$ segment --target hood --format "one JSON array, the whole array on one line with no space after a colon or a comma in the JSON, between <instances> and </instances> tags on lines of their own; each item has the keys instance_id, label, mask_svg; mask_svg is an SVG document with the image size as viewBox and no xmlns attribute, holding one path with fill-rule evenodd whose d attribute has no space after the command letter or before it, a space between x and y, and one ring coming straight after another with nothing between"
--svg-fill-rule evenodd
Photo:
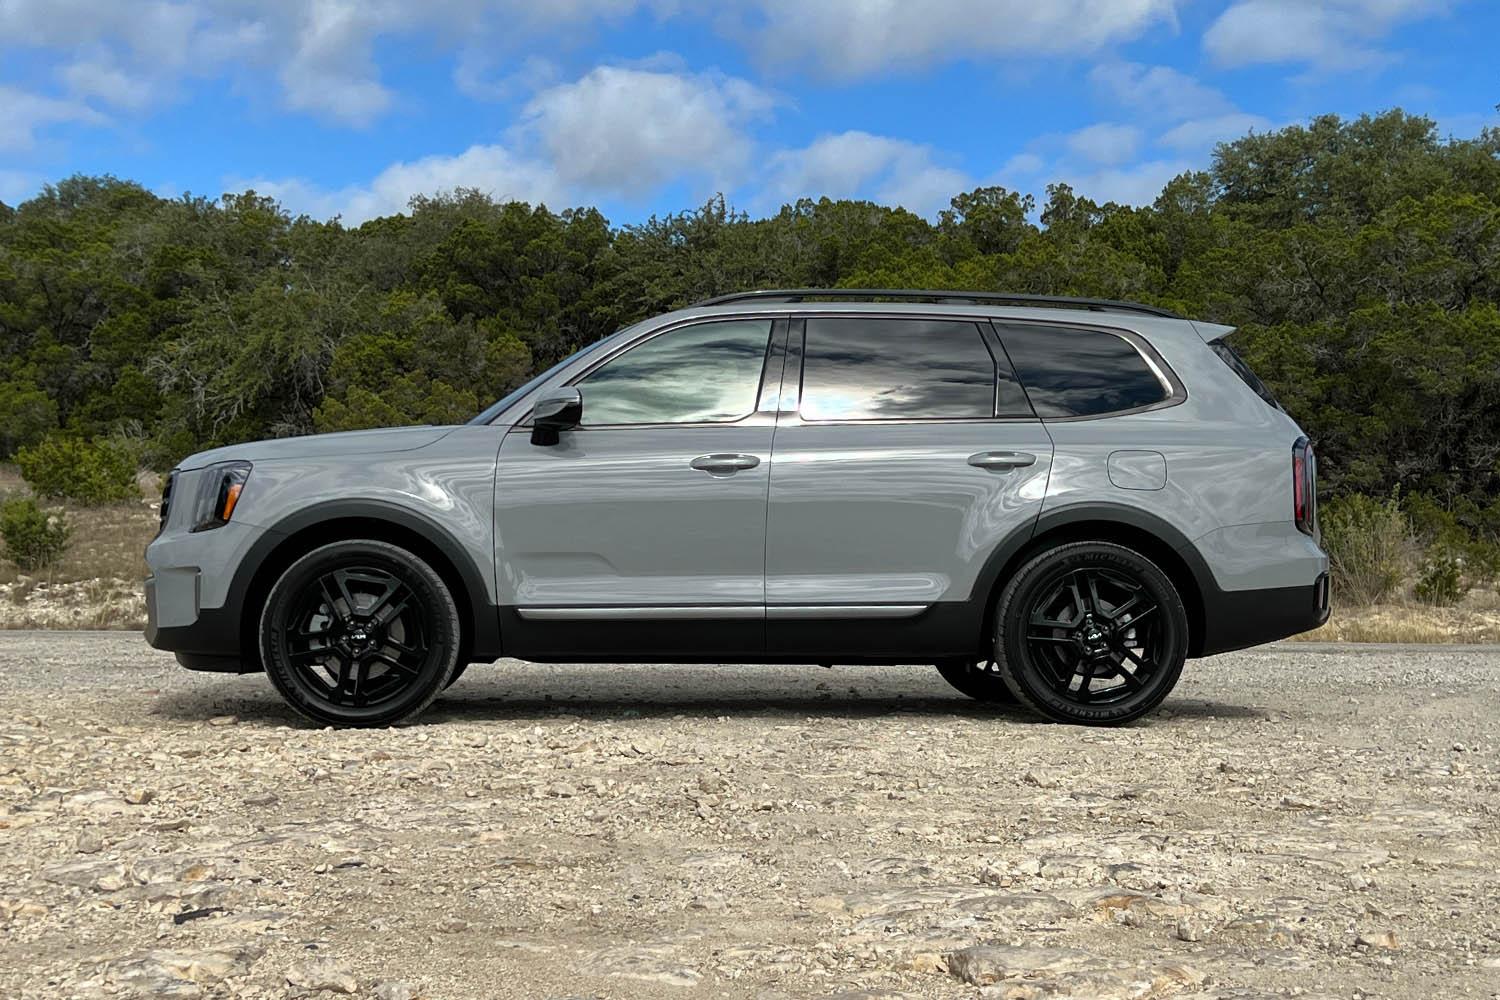
<instances>
[{"instance_id":1,"label":"hood","mask_svg":"<svg viewBox=\"0 0 1500 1000\"><path fill-rule=\"evenodd\" d=\"M344 432L264 440L222 447L194 454L183 460L177 467L181 472L224 461L238 460L249 461L278 460L409 451L421 448L435 442L455 430L454 426L423 426Z\"/></svg>"}]
</instances>

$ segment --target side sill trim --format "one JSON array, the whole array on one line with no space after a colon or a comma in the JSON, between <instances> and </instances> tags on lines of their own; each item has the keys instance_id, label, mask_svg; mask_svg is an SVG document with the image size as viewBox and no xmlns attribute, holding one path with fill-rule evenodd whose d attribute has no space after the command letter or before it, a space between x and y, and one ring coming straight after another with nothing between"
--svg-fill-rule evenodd
<instances>
[{"instance_id":1,"label":"side sill trim","mask_svg":"<svg viewBox=\"0 0 1500 1000\"><path fill-rule=\"evenodd\" d=\"M771 620L862 619L899 619L916 617L926 611L930 605L809 605L805 606L771 606L766 609L767 618Z\"/></svg>"},{"instance_id":2,"label":"side sill trim","mask_svg":"<svg viewBox=\"0 0 1500 1000\"><path fill-rule=\"evenodd\" d=\"M694 620L808 620L831 619L900 619L917 617L927 610L930 605L831 605L739 606L692 605L688 606L522 607L517 609L518 615L525 620L544 621Z\"/></svg>"},{"instance_id":3,"label":"side sill trim","mask_svg":"<svg viewBox=\"0 0 1500 1000\"><path fill-rule=\"evenodd\" d=\"M765 619L766 610L763 606L685 606L585 607L517 607L518 616L527 620L550 621L681 620Z\"/></svg>"}]
</instances>

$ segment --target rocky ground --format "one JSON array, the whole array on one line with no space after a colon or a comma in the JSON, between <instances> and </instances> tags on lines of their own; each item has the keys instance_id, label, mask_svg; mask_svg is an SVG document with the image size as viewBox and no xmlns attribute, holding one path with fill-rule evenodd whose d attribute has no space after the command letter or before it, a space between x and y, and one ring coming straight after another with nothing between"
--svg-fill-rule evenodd
<instances>
[{"instance_id":1,"label":"rocky ground","mask_svg":"<svg viewBox=\"0 0 1500 1000\"><path fill-rule=\"evenodd\" d=\"M924 668L474 667L419 727L341 733L305 727L284 711L264 679L190 675L128 633L14 633L0 636L0 997L33 1000L75 997L682 998L795 998L1500 997L1500 649L1283 646L1191 664L1177 695L1149 722L1114 732L1057 727L963 701Z\"/></svg>"}]
</instances>

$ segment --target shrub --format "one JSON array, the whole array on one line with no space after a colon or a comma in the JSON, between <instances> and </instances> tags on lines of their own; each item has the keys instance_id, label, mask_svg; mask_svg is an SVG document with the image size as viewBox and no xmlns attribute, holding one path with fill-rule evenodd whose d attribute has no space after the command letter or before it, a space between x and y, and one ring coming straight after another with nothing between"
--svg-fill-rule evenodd
<instances>
[{"instance_id":1,"label":"shrub","mask_svg":"<svg viewBox=\"0 0 1500 1000\"><path fill-rule=\"evenodd\" d=\"M21 569L30 572L46 567L58 559L66 547L71 532L62 513L49 515L38 506L35 500L28 497L11 499L0 506L0 536L4 539L6 556Z\"/></svg>"},{"instance_id":2,"label":"shrub","mask_svg":"<svg viewBox=\"0 0 1500 1000\"><path fill-rule=\"evenodd\" d=\"M1473 584L1477 586L1490 586L1500 583L1500 542L1477 540L1470 543L1465 555L1465 567Z\"/></svg>"},{"instance_id":3,"label":"shrub","mask_svg":"<svg viewBox=\"0 0 1500 1000\"><path fill-rule=\"evenodd\" d=\"M1380 499L1356 494L1330 500L1323 508L1321 515L1323 545L1329 556L1332 581L1340 599L1354 605L1373 604L1388 596L1401 582L1412 559L1411 528L1395 497Z\"/></svg>"},{"instance_id":4,"label":"shrub","mask_svg":"<svg viewBox=\"0 0 1500 1000\"><path fill-rule=\"evenodd\" d=\"M1464 597L1470 588L1463 580L1462 563L1454 551L1444 548L1438 548L1429 554L1423 564L1414 588L1415 597L1423 603L1436 606L1452 606Z\"/></svg>"},{"instance_id":5,"label":"shrub","mask_svg":"<svg viewBox=\"0 0 1500 1000\"><path fill-rule=\"evenodd\" d=\"M98 504L138 497L134 463L122 450L102 443L61 436L49 436L34 446L18 450L16 460L23 477L37 494L47 497L66 498L82 504Z\"/></svg>"}]
</instances>

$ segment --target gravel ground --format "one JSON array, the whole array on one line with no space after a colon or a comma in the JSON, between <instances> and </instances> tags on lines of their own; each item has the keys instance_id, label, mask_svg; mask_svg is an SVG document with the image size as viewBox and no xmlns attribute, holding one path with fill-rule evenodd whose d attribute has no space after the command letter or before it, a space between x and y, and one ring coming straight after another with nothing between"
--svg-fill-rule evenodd
<instances>
[{"instance_id":1,"label":"gravel ground","mask_svg":"<svg viewBox=\"0 0 1500 1000\"><path fill-rule=\"evenodd\" d=\"M1500 648L1280 647L1193 663L1164 711L1140 725L1106 732L1048 725L962 700L929 668L475 666L417 727L360 733L310 729L285 712L264 679L191 675L129 633L0 634L0 998L114 997L643 998L789 998L1500 997L1500 766L1494 724L1500 704Z\"/></svg>"}]
</instances>

